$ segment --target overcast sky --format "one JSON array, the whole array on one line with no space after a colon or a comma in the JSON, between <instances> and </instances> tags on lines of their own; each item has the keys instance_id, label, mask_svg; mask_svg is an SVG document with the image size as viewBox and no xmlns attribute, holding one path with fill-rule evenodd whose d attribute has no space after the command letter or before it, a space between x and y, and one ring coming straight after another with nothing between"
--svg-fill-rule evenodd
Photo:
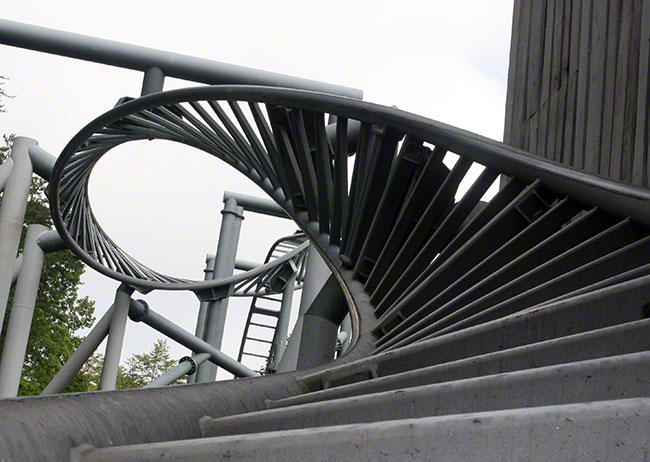
<instances>
[{"instance_id":1,"label":"overcast sky","mask_svg":"<svg viewBox=\"0 0 650 462\"><path fill-rule=\"evenodd\" d=\"M512 0L399 1L257 2L174 1L48 2L23 0L3 3L3 18L74 32L363 89L366 101L391 105L496 139L502 140L512 9ZM90 199L97 218L109 235L129 253L158 271L202 280L205 254L216 249L224 189L256 195L264 194L253 183L221 162L196 150L161 141L143 141L116 148L98 164L91 179ZM35 137L43 148L56 155L81 128L114 105L121 96L139 96L142 77L140 73L0 45L0 74L10 78L5 88L16 97L6 102L8 113L0 115L0 132ZM247 214L243 223L238 258L261 262L273 240L296 229L289 221ZM192 293L156 292L143 296L154 309L193 333L199 303ZM87 269L81 293L96 301L97 318L111 305L118 283ZM224 351L234 357L237 353L249 300L235 300L230 305ZM122 357L148 350L160 335L144 325L129 323ZM165 89L195 86L190 82L167 79ZM187 354L186 349L169 341L175 359Z\"/></svg>"}]
</instances>

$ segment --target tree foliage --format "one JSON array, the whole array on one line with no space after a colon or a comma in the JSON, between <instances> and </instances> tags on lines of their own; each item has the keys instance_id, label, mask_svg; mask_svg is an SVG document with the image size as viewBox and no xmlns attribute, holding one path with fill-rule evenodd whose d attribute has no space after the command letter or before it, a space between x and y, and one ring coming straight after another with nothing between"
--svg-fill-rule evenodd
<instances>
[{"instance_id":1,"label":"tree foliage","mask_svg":"<svg viewBox=\"0 0 650 462\"><path fill-rule=\"evenodd\" d=\"M178 363L170 357L169 348L166 339L158 339L154 344L150 352L139 354L134 354L127 360L125 365L121 365L118 370L117 389L127 389L140 388L148 384L156 378L166 372ZM84 383L87 391L94 391L99 389L99 385L103 361L103 355L96 353L89 359L80 372L79 377ZM180 384L186 383L186 379L182 378L173 383Z\"/></svg>"}]
</instances>

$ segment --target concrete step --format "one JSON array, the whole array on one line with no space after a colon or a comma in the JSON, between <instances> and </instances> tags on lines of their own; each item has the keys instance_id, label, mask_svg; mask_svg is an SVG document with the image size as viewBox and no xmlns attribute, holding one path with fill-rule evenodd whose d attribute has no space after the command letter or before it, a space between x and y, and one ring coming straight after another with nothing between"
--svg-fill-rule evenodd
<instances>
[{"instance_id":1,"label":"concrete step","mask_svg":"<svg viewBox=\"0 0 650 462\"><path fill-rule=\"evenodd\" d=\"M545 341L501 351L472 357L446 363L369 380L290 397L269 402L269 408L276 408L385 391L457 380L488 375L560 364L632 353L650 350L650 319L642 320Z\"/></svg>"},{"instance_id":2,"label":"concrete step","mask_svg":"<svg viewBox=\"0 0 650 462\"><path fill-rule=\"evenodd\" d=\"M418 342L414 344L381 353L359 360L301 377L306 389L313 391L367 380L467 358L567 336L648 318L647 299L638 295L640 290L646 291L650 285L650 275L541 306L536 307L483 324Z\"/></svg>"},{"instance_id":3,"label":"concrete step","mask_svg":"<svg viewBox=\"0 0 650 462\"><path fill-rule=\"evenodd\" d=\"M413 418L495 410L648 396L650 392L650 351L624 355L532 369L364 395L212 419L208 417L201 419L201 435L206 436L218 436L294 429L398 419Z\"/></svg>"},{"instance_id":4,"label":"concrete step","mask_svg":"<svg viewBox=\"0 0 650 462\"><path fill-rule=\"evenodd\" d=\"M406 461L435 460L441 462L497 460L501 461L598 460L602 461L647 460L650 443L650 398L595 402L413 419L385 421L369 423L177 441L98 449L88 448L77 451L78 462L139 462L156 460L177 461L191 460L196 462L222 460L273 462L300 461L323 462L328 461Z\"/></svg>"}]
</instances>

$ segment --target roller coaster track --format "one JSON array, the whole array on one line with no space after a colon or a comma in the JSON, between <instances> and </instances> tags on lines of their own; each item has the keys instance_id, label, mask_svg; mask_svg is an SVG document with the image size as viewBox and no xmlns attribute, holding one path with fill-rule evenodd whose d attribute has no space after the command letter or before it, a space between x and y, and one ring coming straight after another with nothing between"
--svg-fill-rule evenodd
<instances>
[{"instance_id":1,"label":"roller coaster track","mask_svg":"<svg viewBox=\"0 0 650 462\"><path fill-rule=\"evenodd\" d=\"M247 86L214 86L162 92L120 104L82 129L60 154L51 182L50 201L56 228L73 252L92 267L115 279L142 288L208 290L212 282L184 281L160 274L129 257L103 231L90 210L87 183L92 167L115 146L134 140L164 139L196 147L242 172L285 209L318 249L335 276L348 303L353 325L352 347L336 361L313 369L224 382L163 389L97 393L0 402L5 429L0 434L0 447L17 460L65 458L71 449L80 461L137 460L362 460L496 460L641 459L648 458L650 407L650 192L578 172L491 140L404 111L337 96L298 90ZM335 124L325 124L328 116L336 116Z\"/></svg>"}]
</instances>

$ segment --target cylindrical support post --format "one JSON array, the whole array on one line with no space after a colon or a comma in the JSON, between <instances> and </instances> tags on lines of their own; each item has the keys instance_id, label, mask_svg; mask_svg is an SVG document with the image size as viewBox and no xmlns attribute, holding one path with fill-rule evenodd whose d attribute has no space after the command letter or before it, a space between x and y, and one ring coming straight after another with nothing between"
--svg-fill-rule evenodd
<instances>
[{"instance_id":1,"label":"cylindrical support post","mask_svg":"<svg viewBox=\"0 0 650 462\"><path fill-rule=\"evenodd\" d=\"M152 310L143 301L139 300L131 305L129 316L134 322L143 322L159 332L193 351L201 353L209 353L211 362L223 368L238 377L248 377L259 376L255 372L226 355L203 340L193 335Z\"/></svg>"},{"instance_id":2,"label":"cylindrical support post","mask_svg":"<svg viewBox=\"0 0 650 462\"><path fill-rule=\"evenodd\" d=\"M33 168L34 173L49 181L57 158L44 149L37 145L29 147L29 153Z\"/></svg>"},{"instance_id":3,"label":"cylindrical support post","mask_svg":"<svg viewBox=\"0 0 650 462\"><path fill-rule=\"evenodd\" d=\"M203 339L205 334L205 326L209 304L209 301L201 301L200 303L195 332L195 335L199 338ZM215 256L208 254L206 257L206 266L204 270L204 280L207 281L213 279ZM188 378L188 383L196 383L196 370L190 374Z\"/></svg>"},{"instance_id":4,"label":"cylindrical support post","mask_svg":"<svg viewBox=\"0 0 650 462\"><path fill-rule=\"evenodd\" d=\"M331 271L312 243L308 250L306 267L298 317L290 338L278 367L278 372L283 372L296 370L298 363L298 356L300 348L301 338L303 327L304 316L325 283L331 275Z\"/></svg>"},{"instance_id":5,"label":"cylindrical support post","mask_svg":"<svg viewBox=\"0 0 650 462\"><path fill-rule=\"evenodd\" d=\"M292 219L283 208L274 201L272 200L230 191L224 191L223 202L226 203L230 200L235 200L238 206L243 207L245 211L283 218Z\"/></svg>"},{"instance_id":6,"label":"cylindrical support post","mask_svg":"<svg viewBox=\"0 0 650 462\"><path fill-rule=\"evenodd\" d=\"M345 353L349 347L351 343L352 339L352 328L351 317L348 313L343 320L340 327L339 338L342 344L341 347L341 354Z\"/></svg>"},{"instance_id":7,"label":"cylindrical support post","mask_svg":"<svg viewBox=\"0 0 650 462\"><path fill-rule=\"evenodd\" d=\"M4 188L10 176L13 169L13 162L11 158L7 158L0 166L0 192L4 190Z\"/></svg>"},{"instance_id":8,"label":"cylindrical support post","mask_svg":"<svg viewBox=\"0 0 650 462\"><path fill-rule=\"evenodd\" d=\"M155 379L151 382L142 388L151 388L165 386L171 384L185 375L194 373L199 365L210 359L211 355L208 353L200 353L193 356L187 356L180 359L179 364Z\"/></svg>"},{"instance_id":9,"label":"cylindrical support post","mask_svg":"<svg viewBox=\"0 0 650 462\"><path fill-rule=\"evenodd\" d=\"M114 307L114 311L111 320L100 382L100 390L113 390L116 388L119 366L130 305L130 296L134 289L122 283L116 292Z\"/></svg>"},{"instance_id":10,"label":"cylindrical support post","mask_svg":"<svg viewBox=\"0 0 650 462\"><path fill-rule=\"evenodd\" d=\"M61 237L56 229L52 229L42 234L38 237L38 244L45 253L55 252L63 250L67 248L66 244Z\"/></svg>"},{"instance_id":11,"label":"cylindrical support post","mask_svg":"<svg viewBox=\"0 0 650 462\"><path fill-rule=\"evenodd\" d=\"M243 210L234 198L228 198L221 213L223 215L215 261L213 278L218 279L233 275L241 224L243 218ZM204 340L217 349L220 349L223 337L228 304L228 296L209 302L205 330ZM205 363L198 368L196 382L214 381L216 377L216 367L211 364Z\"/></svg>"},{"instance_id":12,"label":"cylindrical support post","mask_svg":"<svg viewBox=\"0 0 650 462\"><path fill-rule=\"evenodd\" d=\"M12 284L16 282L20 272L21 266L22 268L23 258L23 253L16 258L16 259L14 263L12 280Z\"/></svg>"},{"instance_id":13,"label":"cylindrical support post","mask_svg":"<svg viewBox=\"0 0 650 462\"><path fill-rule=\"evenodd\" d=\"M29 337L44 259L44 254L37 242L38 235L49 229L45 226L37 224L32 224L28 228L25 240L23 255L23 263L17 280L10 317L6 333L2 357L0 361L0 397L13 397L17 395Z\"/></svg>"},{"instance_id":14,"label":"cylindrical support post","mask_svg":"<svg viewBox=\"0 0 650 462\"><path fill-rule=\"evenodd\" d=\"M15 137L11 152L11 157L14 163L10 177L5 186L2 202L0 206L0 330L2 329L9 293L13 277L13 270L17 252L19 245L32 175L32 166L28 151L30 147L38 144L35 140L24 137Z\"/></svg>"},{"instance_id":15,"label":"cylindrical support post","mask_svg":"<svg viewBox=\"0 0 650 462\"><path fill-rule=\"evenodd\" d=\"M281 302L281 306L271 348L272 353L272 360L269 365L269 369L276 370L286 348L286 344L288 336L289 322L292 309L296 277L296 271L289 278L283 290Z\"/></svg>"},{"instance_id":16,"label":"cylindrical support post","mask_svg":"<svg viewBox=\"0 0 650 462\"><path fill-rule=\"evenodd\" d=\"M114 303L106 312L84 339L55 376L40 394L44 395L62 393L80 370L85 363L93 354L108 334L114 310Z\"/></svg>"},{"instance_id":17,"label":"cylindrical support post","mask_svg":"<svg viewBox=\"0 0 650 462\"><path fill-rule=\"evenodd\" d=\"M162 70L158 67L154 66L146 70L144 75L142 88L141 91L141 96L146 96L146 95L163 91L164 83L165 76Z\"/></svg>"}]
</instances>

